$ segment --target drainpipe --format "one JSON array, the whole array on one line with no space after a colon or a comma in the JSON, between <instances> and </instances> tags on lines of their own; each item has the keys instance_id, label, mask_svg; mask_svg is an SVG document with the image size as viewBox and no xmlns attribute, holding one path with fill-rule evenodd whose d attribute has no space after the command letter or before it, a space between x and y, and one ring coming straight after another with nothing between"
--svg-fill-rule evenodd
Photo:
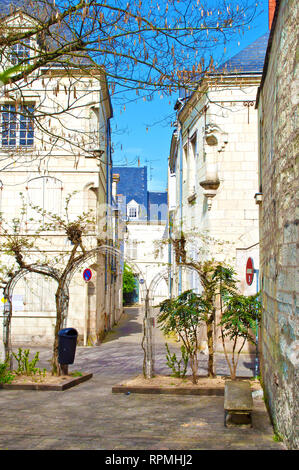
<instances>
[{"instance_id":1,"label":"drainpipe","mask_svg":"<svg viewBox=\"0 0 299 470\"><path fill-rule=\"evenodd\" d=\"M111 208L111 181L112 173L111 154L110 137L111 139L110 117L107 121L106 142L106 152L107 156L106 163L106 206L107 204L106 213L106 234L108 234L108 227L110 227L110 220L109 220ZM110 311L111 302L110 301L110 295L109 298L109 302L106 302L107 291L108 283L108 260L109 254L106 253L105 258L105 304ZM110 313L106 312L109 322L108 329L110 325ZM110 242L107 240L107 244Z\"/></svg>"},{"instance_id":2,"label":"drainpipe","mask_svg":"<svg viewBox=\"0 0 299 470\"><path fill-rule=\"evenodd\" d=\"M256 349L255 368L255 376L256 378L259 374L259 367L258 348L258 323L256 319ZM254 269L254 272L256 276L256 293L260 292L259 291L259 269Z\"/></svg>"},{"instance_id":3,"label":"drainpipe","mask_svg":"<svg viewBox=\"0 0 299 470\"><path fill-rule=\"evenodd\" d=\"M178 121L180 128L179 140L180 144L179 148L180 154L180 202L179 200L180 208L180 225L181 233L182 235L183 223L183 142L182 129L182 125L178 117ZM179 270L179 294L183 293L182 292L182 268L180 265Z\"/></svg>"},{"instance_id":4,"label":"drainpipe","mask_svg":"<svg viewBox=\"0 0 299 470\"><path fill-rule=\"evenodd\" d=\"M86 347L88 343L88 325L89 309L89 305L88 286L88 282L86 282L85 285L85 304L84 308L85 312L84 325L84 333L83 346L85 346Z\"/></svg>"},{"instance_id":5,"label":"drainpipe","mask_svg":"<svg viewBox=\"0 0 299 470\"><path fill-rule=\"evenodd\" d=\"M169 211L168 216L168 222L169 226L168 231L169 240L168 245L168 263L170 268L169 271L168 281L169 283L169 290L168 292L169 298L172 298L172 279L171 275L172 269L171 270L172 264L172 245L170 239L171 241L172 233L172 220L173 222L172 213L171 215Z\"/></svg>"}]
</instances>

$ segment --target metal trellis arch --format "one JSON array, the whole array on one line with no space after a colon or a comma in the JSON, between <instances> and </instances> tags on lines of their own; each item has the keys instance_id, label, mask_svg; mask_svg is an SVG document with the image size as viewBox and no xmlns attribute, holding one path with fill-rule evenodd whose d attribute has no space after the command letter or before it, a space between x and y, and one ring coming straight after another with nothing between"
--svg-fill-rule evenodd
<instances>
[{"instance_id":1,"label":"metal trellis arch","mask_svg":"<svg viewBox=\"0 0 299 470\"><path fill-rule=\"evenodd\" d=\"M154 311L155 307L153 303L154 298L156 289L163 279L170 288L169 283L173 281L176 275L178 275L178 271L174 271L172 267L168 266L167 268L160 272L153 278L147 291L146 299L145 306L146 304L145 319L146 325L145 334L147 346L147 350L146 355L147 360L145 366L145 375L148 379L154 376L154 362L155 364L154 351L153 331L154 323ZM198 273L195 267L191 266L182 266L185 270Z\"/></svg>"},{"instance_id":2,"label":"metal trellis arch","mask_svg":"<svg viewBox=\"0 0 299 470\"><path fill-rule=\"evenodd\" d=\"M5 287L3 292L4 300L5 298L3 317L3 340L4 344L5 356L9 355L11 351L11 339L10 335L11 329L11 323L13 304L13 292L16 285L19 280L23 278L26 274L30 273L34 273L39 274L50 277L59 283L59 272L55 268L45 265L32 264L32 265L22 268L15 273L8 282ZM67 305L69 296L68 289L64 287L62 294L63 305Z\"/></svg>"}]
</instances>

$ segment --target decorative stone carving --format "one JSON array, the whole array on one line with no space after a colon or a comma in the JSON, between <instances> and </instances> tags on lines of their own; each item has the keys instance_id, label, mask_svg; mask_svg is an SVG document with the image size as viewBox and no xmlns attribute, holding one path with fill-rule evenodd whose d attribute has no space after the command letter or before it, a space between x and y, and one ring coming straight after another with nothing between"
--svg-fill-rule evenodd
<instances>
[{"instance_id":1,"label":"decorative stone carving","mask_svg":"<svg viewBox=\"0 0 299 470\"><path fill-rule=\"evenodd\" d=\"M206 175L206 179L200 182L200 186L204 188L204 190L203 195L207 198L207 202L208 210L211 210L212 203L212 199L216 196L217 190L220 184L220 181L218 175L218 171L217 164L207 164Z\"/></svg>"},{"instance_id":2,"label":"decorative stone carving","mask_svg":"<svg viewBox=\"0 0 299 470\"><path fill-rule=\"evenodd\" d=\"M214 146L218 144L218 139L215 130L215 126L213 125L208 125L206 126L205 137L206 143L211 146Z\"/></svg>"},{"instance_id":3,"label":"decorative stone carving","mask_svg":"<svg viewBox=\"0 0 299 470\"><path fill-rule=\"evenodd\" d=\"M205 180L200 182L200 186L204 187L204 191L203 193L207 200L208 210L211 210L212 200L216 195L220 182L218 175L218 169L217 156L216 149L218 153L223 151L228 140L227 133L223 132L219 127L219 126L213 123L208 123L205 128L205 140L207 144L206 152L207 158L206 175Z\"/></svg>"},{"instance_id":4,"label":"decorative stone carving","mask_svg":"<svg viewBox=\"0 0 299 470\"><path fill-rule=\"evenodd\" d=\"M207 204L208 210L211 210L212 204L212 200L216 195L218 187L220 183L218 180L218 185L216 188L216 182L203 181L205 182L200 182L200 185L205 188L205 189L203 193L207 200ZM213 189L213 186L215 186L215 189Z\"/></svg>"},{"instance_id":5,"label":"decorative stone carving","mask_svg":"<svg viewBox=\"0 0 299 470\"><path fill-rule=\"evenodd\" d=\"M206 125L205 130L205 137L206 143L210 146L215 147L213 146L218 146L217 148L218 152L220 152L224 149L225 145L228 141L228 137L226 133L221 130L218 125L211 123Z\"/></svg>"}]
</instances>

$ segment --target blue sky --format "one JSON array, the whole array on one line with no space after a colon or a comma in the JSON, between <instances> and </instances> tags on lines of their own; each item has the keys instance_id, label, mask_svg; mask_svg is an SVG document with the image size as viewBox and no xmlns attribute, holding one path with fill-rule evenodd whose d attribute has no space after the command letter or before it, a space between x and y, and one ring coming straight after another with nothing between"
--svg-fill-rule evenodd
<instances>
[{"instance_id":1,"label":"blue sky","mask_svg":"<svg viewBox=\"0 0 299 470\"><path fill-rule=\"evenodd\" d=\"M113 162L114 166L138 166L138 158L141 166L148 166L149 182L149 190L154 191L162 191L166 190L167 182L167 167L171 137L173 130L170 124L175 118L173 107L177 97L174 94L171 98L165 97L162 99L157 95L153 101L145 102L141 99L136 102L126 103L126 109L115 104L112 97L114 113L114 117L112 121L112 139L114 147ZM227 48L226 55L226 59L230 58L268 31L268 0L261 0L259 9L260 13L256 20L251 24L250 29L241 39L237 39Z\"/></svg>"}]
</instances>

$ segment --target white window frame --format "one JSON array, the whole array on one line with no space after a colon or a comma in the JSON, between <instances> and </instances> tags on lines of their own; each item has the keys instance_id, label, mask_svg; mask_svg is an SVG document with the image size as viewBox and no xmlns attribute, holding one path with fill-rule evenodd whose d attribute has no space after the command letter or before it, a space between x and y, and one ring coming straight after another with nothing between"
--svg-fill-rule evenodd
<instances>
[{"instance_id":1,"label":"white window frame","mask_svg":"<svg viewBox=\"0 0 299 470\"><path fill-rule=\"evenodd\" d=\"M24 38L21 42L17 43L10 47L10 51L9 60L12 65L17 65L21 63L30 59L30 46L31 42L30 37L28 38Z\"/></svg>"},{"instance_id":2,"label":"white window frame","mask_svg":"<svg viewBox=\"0 0 299 470\"><path fill-rule=\"evenodd\" d=\"M131 200L129 204L127 204L127 216L129 220L138 220L139 218L139 205L135 200ZM131 211L133 212L134 210L134 213L131 213Z\"/></svg>"}]
</instances>

